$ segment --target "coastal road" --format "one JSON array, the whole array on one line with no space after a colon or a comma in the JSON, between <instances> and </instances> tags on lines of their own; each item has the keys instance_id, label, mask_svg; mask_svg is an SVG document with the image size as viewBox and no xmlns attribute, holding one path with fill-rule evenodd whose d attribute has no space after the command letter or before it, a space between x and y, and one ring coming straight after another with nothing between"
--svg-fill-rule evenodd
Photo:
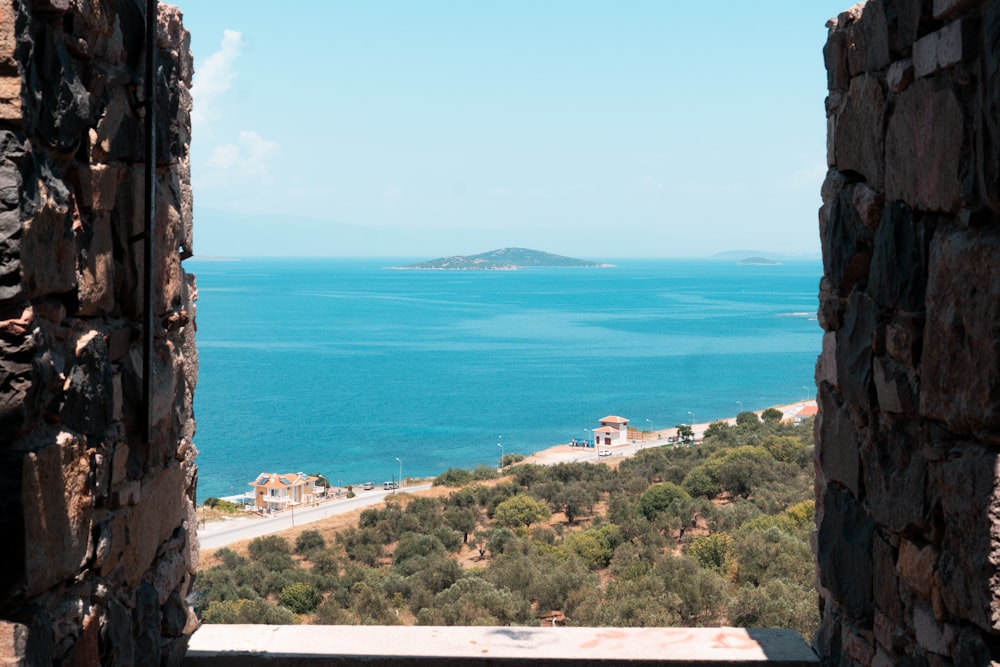
<instances>
[{"instance_id":1,"label":"coastal road","mask_svg":"<svg viewBox=\"0 0 1000 667\"><path fill-rule=\"evenodd\" d=\"M388 496L392 495L393 491L372 490L361 491L353 498L342 498L321 502L318 506L300 507L270 516L264 517L253 515L230 520L209 522L203 526L199 526L198 535L201 549L207 551L213 550L236 542L260 537L321 520L333 515L345 513L358 509L379 504ZM430 483L408 486L399 492L422 491L432 488Z\"/></svg>"}]
</instances>

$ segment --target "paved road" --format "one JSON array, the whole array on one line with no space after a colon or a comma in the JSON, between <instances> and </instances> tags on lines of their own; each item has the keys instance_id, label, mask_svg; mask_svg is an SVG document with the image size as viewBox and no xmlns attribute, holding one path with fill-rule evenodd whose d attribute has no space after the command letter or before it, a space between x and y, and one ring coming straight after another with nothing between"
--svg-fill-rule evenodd
<instances>
[{"instance_id":1,"label":"paved road","mask_svg":"<svg viewBox=\"0 0 1000 667\"><path fill-rule=\"evenodd\" d=\"M208 523L198 531L201 550L213 550L243 540L247 540L285 530L292 527L305 525L328 517L381 503L387 495L391 495L392 491L372 490L358 492L354 498L335 499L321 503L314 507L300 507L268 517L251 516L225 521L217 521ZM419 491L431 488L430 483L405 487L402 491Z\"/></svg>"}]
</instances>

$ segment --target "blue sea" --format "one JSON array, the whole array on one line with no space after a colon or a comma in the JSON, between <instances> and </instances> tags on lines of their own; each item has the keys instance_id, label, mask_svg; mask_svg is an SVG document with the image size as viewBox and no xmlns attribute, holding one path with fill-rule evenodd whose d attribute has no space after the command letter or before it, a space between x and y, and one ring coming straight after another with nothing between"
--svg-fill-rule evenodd
<instances>
[{"instance_id":1,"label":"blue sea","mask_svg":"<svg viewBox=\"0 0 1000 667\"><path fill-rule=\"evenodd\" d=\"M198 280L197 336L201 372L195 398L199 474L198 499L242 493L261 471L322 473L336 483L379 482L402 476L431 476L451 468L497 463L501 451L526 454L583 437L606 415L624 416L639 428L666 428L680 423L703 422L810 397L822 333L815 319L821 265L818 260L747 266L720 260L614 260L614 269L572 268L490 272L398 271L384 268L407 261L398 259L246 259L234 261L188 260L186 267Z\"/></svg>"}]
</instances>

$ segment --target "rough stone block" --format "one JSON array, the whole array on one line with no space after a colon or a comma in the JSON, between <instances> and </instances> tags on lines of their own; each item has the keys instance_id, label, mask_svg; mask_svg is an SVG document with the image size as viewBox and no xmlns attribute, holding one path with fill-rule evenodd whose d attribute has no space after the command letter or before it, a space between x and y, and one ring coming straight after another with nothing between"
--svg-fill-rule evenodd
<instances>
[{"instance_id":1,"label":"rough stone block","mask_svg":"<svg viewBox=\"0 0 1000 667\"><path fill-rule=\"evenodd\" d=\"M14 76L0 76L0 120L11 122L17 122L21 121L23 116L22 99L22 87L20 77Z\"/></svg>"},{"instance_id":2,"label":"rough stone block","mask_svg":"<svg viewBox=\"0 0 1000 667\"><path fill-rule=\"evenodd\" d=\"M915 73L912 57L894 62L890 67L887 74L887 84L891 92L896 93L902 92L913 82Z\"/></svg>"},{"instance_id":3,"label":"rough stone block","mask_svg":"<svg viewBox=\"0 0 1000 667\"><path fill-rule=\"evenodd\" d=\"M927 600L931 600L936 574L940 551L931 544L918 545L910 540L901 537L898 552L898 569L900 577L910 588L918 593Z\"/></svg>"},{"instance_id":4,"label":"rough stone block","mask_svg":"<svg viewBox=\"0 0 1000 667\"><path fill-rule=\"evenodd\" d=\"M927 504L924 493L927 477L926 462L923 458L920 437L913 427L903 423L895 422L881 434L866 441L861 448L862 476L864 483L866 505L873 519L881 527L894 533L922 529L927 519Z\"/></svg>"},{"instance_id":5,"label":"rough stone block","mask_svg":"<svg viewBox=\"0 0 1000 667\"><path fill-rule=\"evenodd\" d=\"M881 222L875 235L869 280L869 293L880 306L895 310L916 311L924 309L928 246L928 236L921 218L914 215L911 209L903 202L895 201L884 209Z\"/></svg>"},{"instance_id":6,"label":"rough stone block","mask_svg":"<svg viewBox=\"0 0 1000 667\"><path fill-rule=\"evenodd\" d=\"M832 31L823 49L823 53L827 74L827 86L830 91L846 91L850 83L850 76L847 59L847 37L845 31Z\"/></svg>"},{"instance_id":7,"label":"rough stone block","mask_svg":"<svg viewBox=\"0 0 1000 667\"><path fill-rule=\"evenodd\" d=\"M16 16L12 2L0 3L0 68L6 72L16 74L18 70L16 54L17 42L17 36L15 28L16 22Z\"/></svg>"},{"instance_id":8,"label":"rough stone block","mask_svg":"<svg viewBox=\"0 0 1000 667\"><path fill-rule=\"evenodd\" d=\"M938 33L932 33L921 38L915 42L913 46L912 57L915 77L919 78L927 76L934 73L938 68L937 52L938 40Z\"/></svg>"},{"instance_id":9,"label":"rough stone block","mask_svg":"<svg viewBox=\"0 0 1000 667\"><path fill-rule=\"evenodd\" d=\"M63 389L63 397L59 412L62 422L78 432L83 433L103 434L110 424L113 406L112 397L112 376L111 367L107 360L107 347L103 336L98 330L87 330L79 332L75 342L75 355L65 381Z\"/></svg>"},{"instance_id":10,"label":"rough stone block","mask_svg":"<svg viewBox=\"0 0 1000 667\"><path fill-rule=\"evenodd\" d=\"M872 624L873 608L872 544L874 523L854 497L840 488L829 485L826 490L823 504L825 509L822 522L819 526L818 557L821 584L826 587L838 602L845 615L865 626Z\"/></svg>"},{"instance_id":11,"label":"rough stone block","mask_svg":"<svg viewBox=\"0 0 1000 667\"><path fill-rule=\"evenodd\" d=\"M116 201L117 188L123 173L123 167L98 164L80 166L69 175L74 184L75 191L79 206L84 209L96 212L107 212L114 208Z\"/></svg>"},{"instance_id":12,"label":"rough stone block","mask_svg":"<svg viewBox=\"0 0 1000 667\"><path fill-rule=\"evenodd\" d=\"M140 123L132 109L126 91L117 88L104 109L103 114L98 122L91 145L91 163L107 163L116 162L139 163L142 158L142 149L139 132Z\"/></svg>"},{"instance_id":13,"label":"rough stone block","mask_svg":"<svg viewBox=\"0 0 1000 667\"><path fill-rule=\"evenodd\" d=\"M822 248L826 273L836 294L843 297L849 295L855 286L867 278L872 255L873 234L860 217L853 201L854 186L849 186L840 190L830 209L830 216L821 231Z\"/></svg>"},{"instance_id":14,"label":"rough stone block","mask_svg":"<svg viewBox=\"0 0 1000 667\"><path fill-rule=\"evenodd\" d=\"M924 318L918 315L906 314L897 314L895 318L887 324L885 336L886 346L886 352L910 372L914 372L920 361L919 355L922 345L922 335L924 327Z\"/></svg>"},{"instance_id":15,"label":"rough stone block","mask_svg":"<svg viewBox=\"0 0 1000 667\"><path fill-rule=\"evenodd\" d=\"M937 60L938 69L944 69L952 67L973 56L978 45L976 25L972 20L960 19L947 25L938 31Z\"/></svg>"},{"instance_id":16,"label":"rough stone block","mask_svg":"<svg viewBox=\"0 0 1000 667\"><path fill-rule=\"evenodd\" d=\"M836 333L828 331L823 334L821 353L818 359L815 379L817 385L826 383L835 389L838 389L837 375L836 352Z\"/></svg>"},{"instance_id":17,"label":"rough stone block","mask_svg":"<svg viewBox=\"0 0 1000 667\"><path fill-rule=\"evenodd\" d=\"M914 73L917 78L925 77L954 66L971 56L978 42L974 22L965 20L957 20L932 33L921 38L914 44L913 51Z\"/></svg>"},{"instance_id":18,"label":"rough stone block","mask_svg":"<svg viewBox=\"0 0 1000 667\"><path fill-rule=\"evenodd\" d=\"M103 315L112 312L115 304L114 295L114 273L113 238L110 214L102 213L93 216L89 223L90 231L89 243L81 259L77 277L78 287L77 293L79 306L76 315L83 316Z\"/></svg>"},{"instance_id":19,"label":"rough stone block","mask_svg":"<svg viewBox=\"0 0 1000 667\"><path fill-rule=\"evenodd\" d=\"M893 654L897 656L904 654L911 643L902 624L876 609L874 616L874 623L873 634L876 642L886 652L886 656ZM898 658L888 663L895 666L899 663ZM878 655L872 665L883 664L878 662Z\"/></svg>"},{"instance_id":20,"label":"rough stone block","mask_svg":"<svg viewBox=\"0 0 1000 667\"><path fill-rule=\"evenodd\" d=\"M27 303L19 303L0 309L0 368L3 372L0 376L0 440L8 442L31 420L36 411L31 398L36 389L36 380L33 363L39 342L32 333L34 326L34 309Z\"/></svg>"},{"instance_id":21,"label":"rough stone block","mask_svg":"<svg viewBox=\"0 0 1000 667\"><path fill-rule=\"evenodd\" d=\"M889 30L889 43L891 53L897 57L905 57L909 55L913 42L917 40L923 6L922 0L882 0Z\"/></svg>"},{"instance_id":22,"label":"rough stone block","mask_svg":"<svg viewBox=\"0 0 1000 667\"><path fill-rule=\"evenodd\" d=\"M876 638L878 639L880 617L884 624L889 619L901 619L904 615L904 608L899 594L898 581L895 560L895 550L883 537L876 532L873 539L873 591L875 603L878 610L874 617ZM886 642L885 637L878 640L887 648L891 649L895 646L893 641Z\"/></svg>"},{"instance_id":23,"label":"rough stone block","mask_svg":"<svg viewBox=\"0 0 1000 667\"><path fill-rule=\"evenodd\" d=\"M837 331L837 374L840 392L846 403L860 410L866 411L872 408L873 385L872 387L874 330L878 315L878 309L872 300L863 293L855 291L850 294L843 326Z\"/></svg>"},{"instance_id":24,"label":"rough stone block","mask_svg":"<svg viewBox=\"0 0 1000 667\"><path fill-rule=\"evenodd\" d=\"M75 575L87 560L91 548L92 502L89 481L90 465L84 441L68 432L59 433L50 446L26 454L22 476L22 503L24 510L25 542L32 547L26 551L26 589L29 596L38 594Z\"/></svg>"},{"instance_id":25,"label":"rough stone block","mask_svg":"<svg viewBox=\"0 0 1000 667\"><path fill-rule=\"evenodd\" d=\"M865 74L853 78L850 83L848 96L843 110L837 119L837 127L835 149L836 166L840 171L857 173L876 189L881 189L883 180L884 137L885 95L882 82L875 76Z\"/></svg>"},{"instance_id":26,"label":"rough stone block","mask_svg":"<svg viewBox=\"0 0 1000 667\"><path fill-rule=\"evenodd\" d=\"M825 479L839 483L855 493L859 492L860 471L859 452L861 444L861 438L851 422L850 417L844 405L838 402L831 392L821 387L818 396L820 407L816 429L823 446L816 449L816 457Z\"/></svg>"},{"instance_id":27,"label":"rough stone block","mask_svg":"<svg viewBox=\"0 0 1000 667\"><path fill-rule=\"evenodd\" d=\"M874 361L873 380L880 410L884 413L897 414L911 414L915 407L915 392L907 373L892 360L884 357L877 357Z\"/></svg>"},{"instance_id":28,"label":"rough stone block","mask_svg":"<svg viewBox=\"0 0 1000 667\"><path fill-rule=\"evenodd\" d=\"M54 166L43 156L39 163L39 177L36 190L38 197L33 215L24 221L20 258L23 274L23 281L29 297L40 297L72 291L76 289L76 268L77 246L72 224L70 193L64 184L53 171Z\"/></svg>"},{"instance_id":29,"label":"rough stone block","mask_svg":"<svg viewBox=\"0 0 1000 667\"><path fill-rule=\"evenodd\" d=\"M994 213L1000 213L1000 4L991 3L982 16L983 45L980 55L982 83L976 88L978 92L976 122L976 155L978 190L977 194Z\"/></svg>"},{"instance_id":30,"label":"rough stone block","mask_svg":"<svg viewBox=\"0 0 1000 667\"><path fill-rule=\"evenodd\" d=\"M37 621L29 625L0 620L0 664L13 667L54 664L52 640L43 624Z\"/></svg>"},{"instance_id":31,"label":"rough stone block","mask_svg":"<svg viewBox=\"0 0 1000 667\"><path fill-rule=\"evenodd\" d=\"M159 548L181 524L185 514L184 508L187 502L183 485L184 475L180 468L174 467L149 473L143 483L141 503L129 509L127 516L129 543L122 560L123 575L127 585L134 587L149 570Z\"/></svg>"},{"instance_id":32,"label":"rough stone block","mask_svg":"<svg viewBox=\"0 0 1000 667\"><path fill-rule=\"evenodd\" d=\"M858 665L870 665L874 657L875 649L873 638L869 637L867 633L858 632L855 627L845 626L843 631L842 644L845 656Z\"/></svg>"},{"instance_id":33,"label":"rough stone block","mask_svg":"<svg viewBox=\"0 0 1000 667\"><path fill-rule=\"evenodd\" d=\"M942 515L944 532L941 542L938 574L941 585L940 593L948 612L985 630L997 631L1000 627L1000 582L996 565L1000 560L1000 547L992 538L1000 532L1000 493L998 489L998 457L996 451L974 444L952 443L949 460L929 464L929 487L935 490Z\"/></svg>"},{"instance_id":34,"label":"rough stone block","mask_svg":"<svg viewBox=\"0 0 1000 667\"><path fill-rule=\"evenodd\" d=\"M935 19L944 19L951 15L965 10L980 3L980 0L934 0L933 5L933 15Z\"/></svg>"},{"instance_id":35,"label":"rough stone block","mask_svg":"<svg viewBox=\"0 0 1000 667\"><path fill-rule=\"evenodd\" d=\"M884 194L870 187L864 183L859 183L855 185L853 195L853 202L856 210L860 218L868 228L875 230L878 227L882 214L885 203L885 199Z\"/></svg>"},{"instance_id":36,"label":"rough stone block","mask_svg":"<svg viewBox=\"0 0 1000 667\"><path fill-rule=\"evenodd\" d=\"M846 30L846 40L849 72L853 76L866 72L880 71L889 65L889 53L888 30L882 2L872 2L866 4L858 20L849 25Z\"/></svg>"},{"instance_id":37,"label":"rough stone block","mask_svg":"<svg viewBox=\"0 0 1000 667\"><path fill-rule=\"evenodd\" d=\"M937 88L928 79L917 81L908 89L897 96L895 108L889 120L885 143L886 174L885 189L887 199L906 201L912 208L926 211L957 212L961 205L962 179L962 155L966 140L966 118L953 90L947 87Z\"/></svg>"},{"instance_id":38,"label":"rough stone block","mask_svg":"<svg viewBox=\"0 0 1000 667\"><path fill-rule=\"evenodd\" d=\"M997 332L1000 327L1000 232L991 229L969 235L956 228L943 228L938 231L931 246L926 301L926 320L921 366L920 410L924 416L942 421L955 433L981 433L1000 430L1000 355L998 351Z\"/></svg>"},{"instance_id":39,"label":"rough stone block","mask_svg":"<svg viewBox=\"0 0 1000 667\"><path fill-rule=\"evenodd\" d=\"M912 612L912 621L916 642L923 648L933 653L944 656L949 656L956 639L955 631L950 626L938 623L935 619L931 609L923 605L916 605Z\"/></svg>"}]
</instances>

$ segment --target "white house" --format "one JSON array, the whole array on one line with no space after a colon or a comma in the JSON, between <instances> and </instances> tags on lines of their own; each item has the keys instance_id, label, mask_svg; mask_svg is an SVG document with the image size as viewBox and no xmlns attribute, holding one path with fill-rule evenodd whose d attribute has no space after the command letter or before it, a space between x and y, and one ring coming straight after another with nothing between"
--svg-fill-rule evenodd
<instances>
[{"instance_id":1,"label":"white house","mask_svg":"<svg viewBox=\"0 0 1000 667\"><path fill-rule=\"evenodd\" d=\"M600 427L592 430L594 436L595 446L605 445L608 446L623 445L628 443L628 420L624 418L616 416L608 416L600 419Z\"/></svg>"}]
</instances>

